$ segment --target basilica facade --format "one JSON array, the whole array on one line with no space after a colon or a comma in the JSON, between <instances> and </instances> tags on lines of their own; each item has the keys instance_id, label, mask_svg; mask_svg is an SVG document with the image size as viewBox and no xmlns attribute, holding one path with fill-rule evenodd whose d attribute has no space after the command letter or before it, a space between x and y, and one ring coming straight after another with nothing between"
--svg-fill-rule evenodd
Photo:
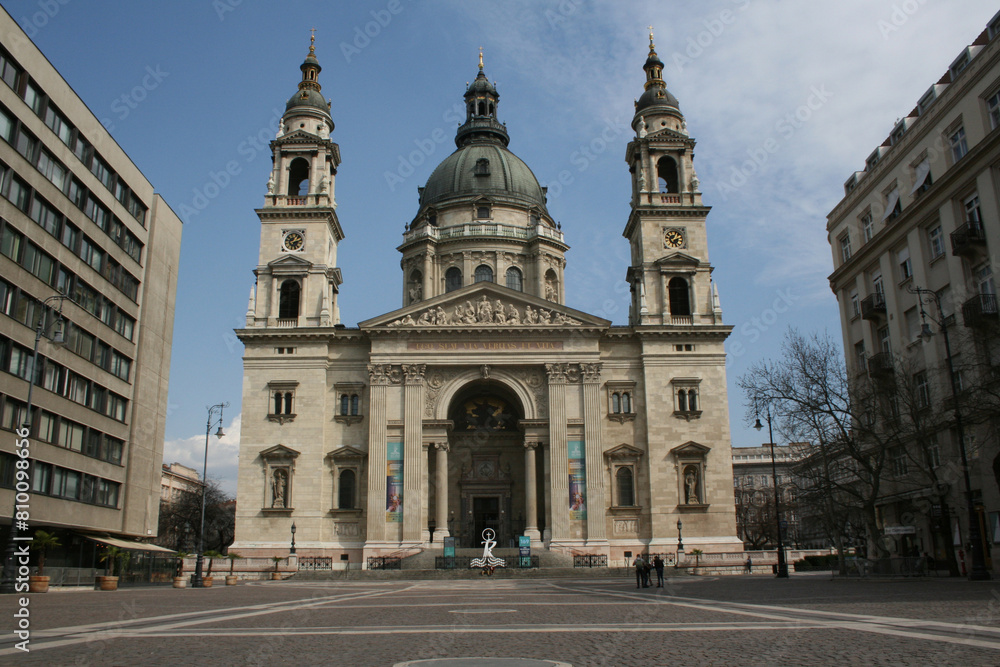
<instances>
[{"instance_id":1,"label":"basilica facade","mask_svg":"<svg viewBox=\"0 0 1000 667\"><path fill-rule=\"evenodd\" d=\"M608 555L613 562L640 552L676 552L681 521L685 550L742 551L735 523L724 343L732 328L724 324L707 250L706 215L693 162L694 145L675 97L667 90L651 36L644 91L635 104L634 136L625 148L622 190L631 186L631 210L622 232L631 247L631 266L621 266L632 289L628 326L565 306L566 238L546 208L546 194L529 167L508 149L508 131L498 119L499 96L480 62L477 76L464 93L467 117L455 136L456 150L439 164L420 191L419 206L400 243L402 308L349 326L342 323L337 299L342 279L336 255L351 222L341 225L335 210L335 183L340 156L328 103L321 94L319 62L311 45L297 93L289 100L273 148L273 165L261 218L260 258L243 328L236 332L245 347L235 549L243 555L286 555L293 522L298 554L362 564L368 556L413 554L440 547L449 535L461 546L480 546L484 529L493 528L501 547L527 535L534 549Z\"/></svg>"}]
</instances>

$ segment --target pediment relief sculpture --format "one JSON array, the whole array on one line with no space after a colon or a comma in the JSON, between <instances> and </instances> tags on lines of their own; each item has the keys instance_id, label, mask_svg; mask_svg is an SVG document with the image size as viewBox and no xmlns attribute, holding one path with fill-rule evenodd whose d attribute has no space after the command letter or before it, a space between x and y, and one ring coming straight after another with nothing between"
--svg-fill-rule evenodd
<instances>
[{"instance_id":1,"label":"pediment relief sculpture","mask_svg":"<svg viewBox=\"0 0 1000 667\"><path fill-rule=\"evenodd\" d=\"M387 326L391 327L412 326L438 326L479 324L484 325L540 325L575 326L582 325L581 321L567 316L560 312L525 305L522 312L515 304L498 299L492 300L482 295L475 303L471 300L456 304L448 311L441 306L431 307L417 314L408 314L404 317L390 322Z\"/></svg>"}]
</instances>

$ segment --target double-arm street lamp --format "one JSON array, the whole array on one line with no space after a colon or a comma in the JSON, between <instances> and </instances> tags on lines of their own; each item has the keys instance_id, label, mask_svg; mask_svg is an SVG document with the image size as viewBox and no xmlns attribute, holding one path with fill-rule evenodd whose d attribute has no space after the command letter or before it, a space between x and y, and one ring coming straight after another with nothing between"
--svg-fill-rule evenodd
<instances>
[{"instance_id":1,"label":"double-arm street lamp","mask_svg":"<svg viewBox=\"0 0 1000 667\"><path fill-rule=\"evenodd\" d=\"M990 574L986 567L978 518L974 505L966 447L963 421L960 407L958 381L956 376L947 325L941 304L939 295L931 290L913 286L909 291L918 295L922 323L920 338L926 342L930 340L934 334L927 322L928 319L938 325L942 334L945 348L946 364L951 386L956 435L957 435L964 479L969 528L968 531L971 548L972 567L968 578L972 580L990 580ZM931 317L924 309L924 297L930 298L936 304L938 319Z\"/></svg>"},{"instance_id":2,"label":"double-arm street lamp","mask_svg":"<svg viewBox=\"0 0 1000 667\"><path fill-rule=\"evenodd\" d=\"M783 546L780 503L780 497L777 478L771 415L769 405L766 411L766 420L768 425L769 439L771 453L772 473L772 481L774 489L777 536L777 578L788 578L789 574ZM758 414L754 428L759 431L763 428Z\"/></svg>"},{"instance_id":3,"label":"double-arm street lamp","mask_svg":"<svg viewBox=\"0 0 1000 667\"><path fill-rule=\"evenodd\" d=\"M205 518L206 498L208 485L207 480L207 461L209 438L212 427L218 424L218 429L215 435L220 439L225 435L222 426L224 408L229 407L229 402L208 406L208 416L206 426L205 450L202 480L201 511L200 526L198 536L198 542L195 573L192 582L192 587L204 587L202 574L203 562Z\"/></svg>"},{"instance_id":4,"label":"double-arm street lamp","mask_svg":"<svg viewBox=\"0 0 1000 667\"><path fill-rule=\"evenodd\" d=\"M68 296L60 294L48 297L43 302L36 329L33 353L30 367L27 371L28 387L27 401L22 426L17 434L18 440L28 443L32 432L32 401L41 338L48 332L48 303L58 300L59 304L52 341L55 346L64 344L62 309L62 303ZM27 505L30 491L30 484L26 483L22 492L15 483L14 502L11 515L11 525L4 557L2 576L0 583L0 593L15 593L15 579L17 574L16 551L18 542L23 542L31 538L19 536L20 531L17 518L18 505ZM27 455L30 450L26 446L18 449ZM18 458L29 462L28 456L21 457L19 453Z\"/></svg>"}]
</instances>

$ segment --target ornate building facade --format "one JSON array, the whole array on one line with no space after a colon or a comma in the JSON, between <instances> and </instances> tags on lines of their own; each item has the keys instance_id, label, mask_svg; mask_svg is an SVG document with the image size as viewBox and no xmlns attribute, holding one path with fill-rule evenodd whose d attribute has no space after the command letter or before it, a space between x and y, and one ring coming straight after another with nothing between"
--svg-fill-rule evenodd
<instances>
[{"instance_id":1,"label":"ornate building facade","mask_svg":"<svg viewBox=\"0 0 1000 667\"><path fill-rule=\"evenodd\" d=\"M736 531L723 343L732 328L724 325L708 258L703 205L692 160L694 146L676 99L667 90L651 36L645 91L636 103L633 138L625 151L632 186L631 211L623 232L631 246L629 325L623 327L564 305L567 243L546 207L546 194L527 165L508 149L508 130L498 119L499 96L480 63L477 77L464 93L467 121L456 130L456 151L439 164L420 191L419 208L402 237L402 308L346 327L336 304L341 282L336 253L345 236L335 210L334 187L340 157L313 47L302 66L302 79L272 144L274 165L261 218L261 249L244 329L236 331L246 348L235 548L244 555L287 554L290 526L296 524L298 553L359 563L365 556L420 552L453 535L460 546L480 546L482 530L493 528L502 547L524 534L537 548L623 557L625 552L676 550L678 520L683 519L685 547L713 551L743 550Z\"/></svg>"}]
</instances>

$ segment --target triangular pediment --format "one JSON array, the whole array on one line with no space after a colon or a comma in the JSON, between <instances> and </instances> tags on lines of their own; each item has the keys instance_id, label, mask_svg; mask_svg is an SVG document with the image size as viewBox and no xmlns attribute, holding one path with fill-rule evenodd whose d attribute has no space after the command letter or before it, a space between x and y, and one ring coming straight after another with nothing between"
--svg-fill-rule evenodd
<instances>
[{"instance_id":1,"label":"triangular pediment","mask_svg":"<svg viewBox=\"0 0 1000 667\"><path fill-rule=\"evenodd\" d=\"M690 441L672 449L671 452L676 458L704 458L710 450L710 448L694 441Z\"/></svg>"},{"instance_id":2,"label":"triangular pediment","mask_svg":"<svg viewBox=\"0 0 1000 667\"><path fill-rule=\"evenodd\" d=\"M276 140L282 143L299 143L306 142L317 143L321 141L326 141L315 134L311 133L299 128L297 128L282 135Z\"/></svg>"},{"instance_id":3,"label":"triangular pediment","mask_svg":"<svg viewBox=\"0 0 1000 667\"><path fill-rule=\"evenodd\" d=\"M655 263L661 267L671 267L682 268L697 267L701 265L701 260L684 252L676 251L670 254L660 258Z\"/></svg>"},{"instance_id":4,"label":"triangular pediment","mask_svg":"<svg viewBox=\"0 0 1000 667\"><path fill-rule=\"evenodd\" d=\"M490 282L480 282L391 312L360 323L361 329L380 328L477 329L510 328L540 329L551 328L608 328L612 322L596 316Z\"/></svg>"},{"instance_id":5,"label":"triangular pediment","mask_svg":"<svg viewBox=\"0 0 1000 667\"><path fill-rule=\"evenodd\" d=\"M693 143L693 140L688 135L682 134L670 128L662 128L655 131L648 132L646 138L648 139L661 140L676 141L688 143L689 142Z\"/></svg>"},{"instance_id":6,"label":"triangular pediment","mask_svg":"<svg viewBox=\"0 0 1000 667\"><path fill-rule=\"evenodd\" d=\"M280 444L261 451L259 455L263 459L294 459L298 457L300 452Z\"/></svg>"},{"instance_id":7,"label":"triangular pediment","mask_svg":"<svg viewBox=\"0 0 1000 667\"><path fill-rule=\"evenodd\" d=\"M297 271L308 270L313 264L299 255L292 255L288 254L268 262L267 266L273 270L277 269Z\"/></svg>"},{"instance_id":8,"label":"triangular pediment","mask_svg":"<svg viewBox=\"0 0 1000 667\"><path fill-rule=\"evenodd\" d=\"M363 451L347 445L331 451L326 454L326 457L336 460L355 459L363 459L367 457L367 453Z\"/></svg>"},{"instance_id":9,"label":"triangular pediment","mask_svg":"<svg viewBox=\"0 0 1000 667\"><path fill-rule=\"evenodd\" d=\"M637 459L644 455L644 451L624 443L604 452L604 456L609 459Z\"/></svg>"}]
</instances>

